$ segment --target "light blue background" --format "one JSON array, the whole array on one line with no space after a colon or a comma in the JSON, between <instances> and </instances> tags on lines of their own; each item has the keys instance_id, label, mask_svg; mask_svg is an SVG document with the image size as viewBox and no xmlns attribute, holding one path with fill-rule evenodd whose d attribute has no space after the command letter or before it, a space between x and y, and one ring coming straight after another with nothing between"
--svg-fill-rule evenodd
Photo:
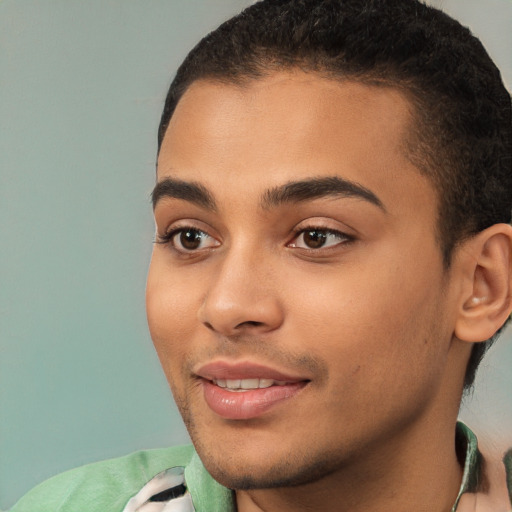
<instances>
[{"instance_id":1,"label":"light blue background","mask_svg":"<svg viewBox=\"0 0 512 512\"><path fill-rule=\"evenodd\" d=\"M149 195L153 185L157 126L166 91L175 68L199 37L251 1L237 0L0 0L0 499L0 508L5 508L36 483L60 471L95 460L122 455L134 450L186 442L187 436L176 411L147 333L144 309L144 286L153 233ZM508 335L485 363L488 370L471 405L463 412L468 421L497 438L512 433L511 375L512 344ZM502 68L509 86L512 82L512 4L506 0L478 1L438 1L479 33Z\"/></svg>"}]
</instances>

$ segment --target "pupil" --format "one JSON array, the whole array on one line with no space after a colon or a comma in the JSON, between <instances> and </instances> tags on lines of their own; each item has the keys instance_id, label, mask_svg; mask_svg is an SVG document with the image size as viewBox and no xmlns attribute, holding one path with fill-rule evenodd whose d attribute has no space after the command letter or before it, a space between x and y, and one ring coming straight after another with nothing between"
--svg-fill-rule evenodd
<instances>
[{"instance_id":1,"label":"pupil","mask_svg":"<svg viewBox=\"0 0 512 512\"><path fill-rule=\"evenodd\" d=\"M323 246L326 242L327 237L325 233L320 231L310 231L304 233L304 241L306 245L310 248L319 248Z\"/></svg>"},{"instance_id":2,"label":"pupil","mask_svg":"<svg viewBox=\"0 0 512 512\"><path fill-rule=\"evenodd\" d=\"M201 241L201 236L200 232L196 231L189 230L187 231L183 231L180 235L180 242L185 249L193 250L199 248Z\"/></svg>"}]
</instances>

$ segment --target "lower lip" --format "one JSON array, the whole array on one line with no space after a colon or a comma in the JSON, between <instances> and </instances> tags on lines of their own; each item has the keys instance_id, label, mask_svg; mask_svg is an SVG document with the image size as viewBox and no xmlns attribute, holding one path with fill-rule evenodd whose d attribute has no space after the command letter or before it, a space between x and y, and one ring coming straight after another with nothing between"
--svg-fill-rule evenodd
<instances>
[{"instance_id":1,"label":"lower lip","mask_svg":"<svg viewBox=\"0 0 512 512\"><path fill-rule=\"evenodd\" d=\"M212 411L223 418L233 420L246 420L258 417L265 413L279 404L295 396L308 382L302 382L292 383L280 386L273 386L266 388L259 388L254 390L235 392L220 387L208 380L203 380L203 388L205 401Z\"/></svg>"}]
</instances>

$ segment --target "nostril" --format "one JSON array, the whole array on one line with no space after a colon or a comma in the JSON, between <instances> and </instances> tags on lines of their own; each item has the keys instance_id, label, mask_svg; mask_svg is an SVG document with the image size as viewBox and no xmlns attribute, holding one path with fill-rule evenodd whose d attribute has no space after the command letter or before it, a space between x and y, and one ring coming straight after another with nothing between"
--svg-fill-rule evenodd
<instances>
[{"instance_id":1,"label":"nostril","mask_svg":"<svg viewBox=\"0 0 512 512\"><path fill-rule=\"evenodd\" d=\"M208 322L204 322L204 324L207 328L211 330L215 330L213 326Z\"/></svg>"},{"instance_id":2,"label":"nostril","mask_svg":"<svg viewBox=\"0 0 512 512\"><path fill-rule=\"evenodd\" d=\"M275 330L281 325L283 318L283 312L279 304L274 298L258 300L251 296L248 298L241 295L242 301L233 296L216 295L212 292L201 305L197 313L197 319L209 331L229 336L235 336L247 332L265 332Z\"/></svg>"},{"instance_id":3,"label":"nostril","mask_svg":"<svg viewBox=\"0 0 512 512\"><path fill-rule=\"evenodd\" d=\"M242 328L247 326L256 327L263 325L263 322L253 321L246 321L244 322L239 323L241 324L236 325L235 329Z\"/></svg>"}]
</instances>

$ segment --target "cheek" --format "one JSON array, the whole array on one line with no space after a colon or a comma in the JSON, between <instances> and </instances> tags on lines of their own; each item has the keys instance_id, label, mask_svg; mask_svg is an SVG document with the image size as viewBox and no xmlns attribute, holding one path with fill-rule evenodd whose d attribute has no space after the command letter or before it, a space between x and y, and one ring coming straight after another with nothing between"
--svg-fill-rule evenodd
<instances>
[{"instance_id":1,"label":"cheek","mask_svg":"<svg viewBox=\"0 0 512 512\"><path fill-rule=\"evenodd\" d=\"M379 384L398 372L413 375L425 362L438 356L442 346L442 338L447 336L448 330L439 325L443 298L440 292L441 282L434 282L437 275L441 275L437 268L419 275L414 265L394 264L392 259L379 258L378 264L366 265L346 271L341 268L329 275L308 282L302 281L308 292L296 288L290 295L295 302L295 310L300 321L298 332L305 343L310 343L313 350L328 361L335 370L330 377L348 380L346 385L355 385L359 379Z\"/></svg>"},{"instance_id":2,"label":"cheek","mask_svg":"<svg viewBox=\"0 0 512 512\"><path fill-rule=\"evenodd\" d=\"M184 352L197 321L197 310L196 303L197 292L194 288L194 283L183 283L183 276L179 276L179 270L169 271L161 257L154 255L150 267L147 281L146 294L146 309L149 328L154 345L165 369L169 356L177 356Z\"/></svg>"}]
</instances>

